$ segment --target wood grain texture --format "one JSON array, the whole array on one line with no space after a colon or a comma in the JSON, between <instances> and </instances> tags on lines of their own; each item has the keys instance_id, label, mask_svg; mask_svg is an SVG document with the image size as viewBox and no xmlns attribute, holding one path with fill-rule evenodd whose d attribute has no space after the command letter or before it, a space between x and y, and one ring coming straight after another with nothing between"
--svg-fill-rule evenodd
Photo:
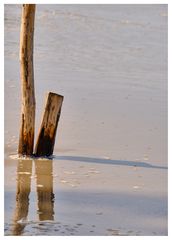
<instances>
[{"instance_id":1,"label":"wood grain texture","mask_svg":"<svg viewBox=\"0 0 172 240\"><path fill-rule=\"evenodd\" d=\"M23 4L22 7L21 29L20 36L20 65L21 87L22 98L21 117L21 123L19 140L18 153L20 155L33 155L34 136L35 116L35 103L34 80L33 57L33 46L34 30L35 8L35 4Z\"/></svg>"},{"instance_id":2,"label":"wood grain texture","mask_svg":"<svg viewBox=\"0 0 172 240\"><path fill-rule=\"evenodd\" d=\"M38 138L36 143L35 152L35 156L49 156L53 154L55 140L57 127L59 121L61 110L63 100L63 96L59 95L55 93L49 92L47 98L47 100L41 126L39 131Z\"/></svg>"}]
</instances>

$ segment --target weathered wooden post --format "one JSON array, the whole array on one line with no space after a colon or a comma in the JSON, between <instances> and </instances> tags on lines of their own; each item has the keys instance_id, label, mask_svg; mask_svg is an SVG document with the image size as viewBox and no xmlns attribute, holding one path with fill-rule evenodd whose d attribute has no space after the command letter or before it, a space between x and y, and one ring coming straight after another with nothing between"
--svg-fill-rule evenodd
<instances>
[{"instance_id":1,"label":"weathered wooden post","mask_svg":"<svg viewBox=\"0 0 172 240\"><path fill-rule=\"evenodd\" d=\"M34 28L35 8L35 4L23 4L22 9L21 29L20 36L20 65L21 83L22 97L21 120L20 134L19 138L18 155L33 155L34 136L35 114L35 104L34 81L33 58L33 46Z\"/></svg>"},{"instance_id":2,"label":"weathered wooden post","mask_svg":"<svg viewBox=\"0 0 172 240\"><path fill-rule=\"evenodd\" d=\"M63 96L59 95L55 93L49 92L47 98L47 102L45 108L44 114L42 119L42 123L40 128L38 137L35 149L35 156L39 157L40 156L49 156L53 154L55 140L57 127L60 116L63 99Z\"/></svg>"}]
</instances>

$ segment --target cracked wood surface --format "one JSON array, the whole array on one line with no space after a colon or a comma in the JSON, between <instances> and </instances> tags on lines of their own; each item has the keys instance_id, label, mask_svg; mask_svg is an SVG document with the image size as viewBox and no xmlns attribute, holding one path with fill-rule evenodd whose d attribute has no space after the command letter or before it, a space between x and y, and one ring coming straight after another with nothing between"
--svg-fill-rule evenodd
<instances>
[{"instance_id":1,"label":"cracked wood surface","mask_svg":"<svg viewBox=\"0 0 172 240\"><path fill-rule=\"evenodd\" d=\"M35 8L35 4L23 4L22 7L21 29L20 36L20 68L21 88L22 98L21 117L21 121L19 141L18 152L19 155L33 155L34 136L35 114L35 103L34 80L34 75L33 60L34 30Z\"/></svg>"},{"instance_id":2,"label":"cracked wood surface","mask_svg":"<svg viewBox=\"0 0 172 240\"><path fill-rule=\"evenodd\" d=\"M37 141L35 149L35 156L49 156L53 154L54 146L55 142L56 132L60 116L63 99L63 96L59 95L55 93L49 92L47 98L47 100L41 126L39 132Z\"/></svg>"}]
</instances>

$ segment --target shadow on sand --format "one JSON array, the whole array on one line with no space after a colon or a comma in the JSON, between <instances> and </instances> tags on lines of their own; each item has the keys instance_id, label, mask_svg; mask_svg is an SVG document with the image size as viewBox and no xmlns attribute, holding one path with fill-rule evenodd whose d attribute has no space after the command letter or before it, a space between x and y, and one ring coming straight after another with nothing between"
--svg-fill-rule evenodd
<instances>
[{"instance_id":1,"label":"shadow on sand","mask_svg":"<svg viewBox=\"0 0 172 240\"><path fill-rule=\"evenodd\" d=\"M138 167L148 168L163 169L168 169L168 167L162 166L152 165L148 163L142 162L133 161L123 160L115 160L99 158L86 157L82 156L57 156L53 155L53 159L56 160L65 160L74 161L90 163L104 164L115 165L125 166Z\"/></svg>"}]
</instances>

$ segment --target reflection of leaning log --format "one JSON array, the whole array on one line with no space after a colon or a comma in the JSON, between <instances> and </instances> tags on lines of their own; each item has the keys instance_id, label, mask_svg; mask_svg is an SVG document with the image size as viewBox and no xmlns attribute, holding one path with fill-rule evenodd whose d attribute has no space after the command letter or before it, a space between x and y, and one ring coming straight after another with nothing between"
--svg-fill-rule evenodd
<instances>
[{"instance_id":1,"label":"reflection of leaning log","mask_svg":"<svg viewBox=\"0 0 172 240\"><path fill-rule=\"evenodd\" d=\"M17 181L16 200L16 205L14 217L14 222L13 235L21 235L23 230L24 230L25 224L22 223L22 221L26 219L28 214L29 202L29 198L31 182L32 166L32 160L25 160L20 159L19 161L18 159L17 176Z\"/></svg>"},{"instance_id":2,"label":"reflection of leaning log","mask_svg":"<svg viewBox=\"0 0 172 240\"><path fill-rule=\"evenodd\" d=\"M39 221L48 220L54 220L54 202L53 185L52 160L35 160L35 167L37 182L37 186L38 206Z\"/></svg>"}]
</instances>

